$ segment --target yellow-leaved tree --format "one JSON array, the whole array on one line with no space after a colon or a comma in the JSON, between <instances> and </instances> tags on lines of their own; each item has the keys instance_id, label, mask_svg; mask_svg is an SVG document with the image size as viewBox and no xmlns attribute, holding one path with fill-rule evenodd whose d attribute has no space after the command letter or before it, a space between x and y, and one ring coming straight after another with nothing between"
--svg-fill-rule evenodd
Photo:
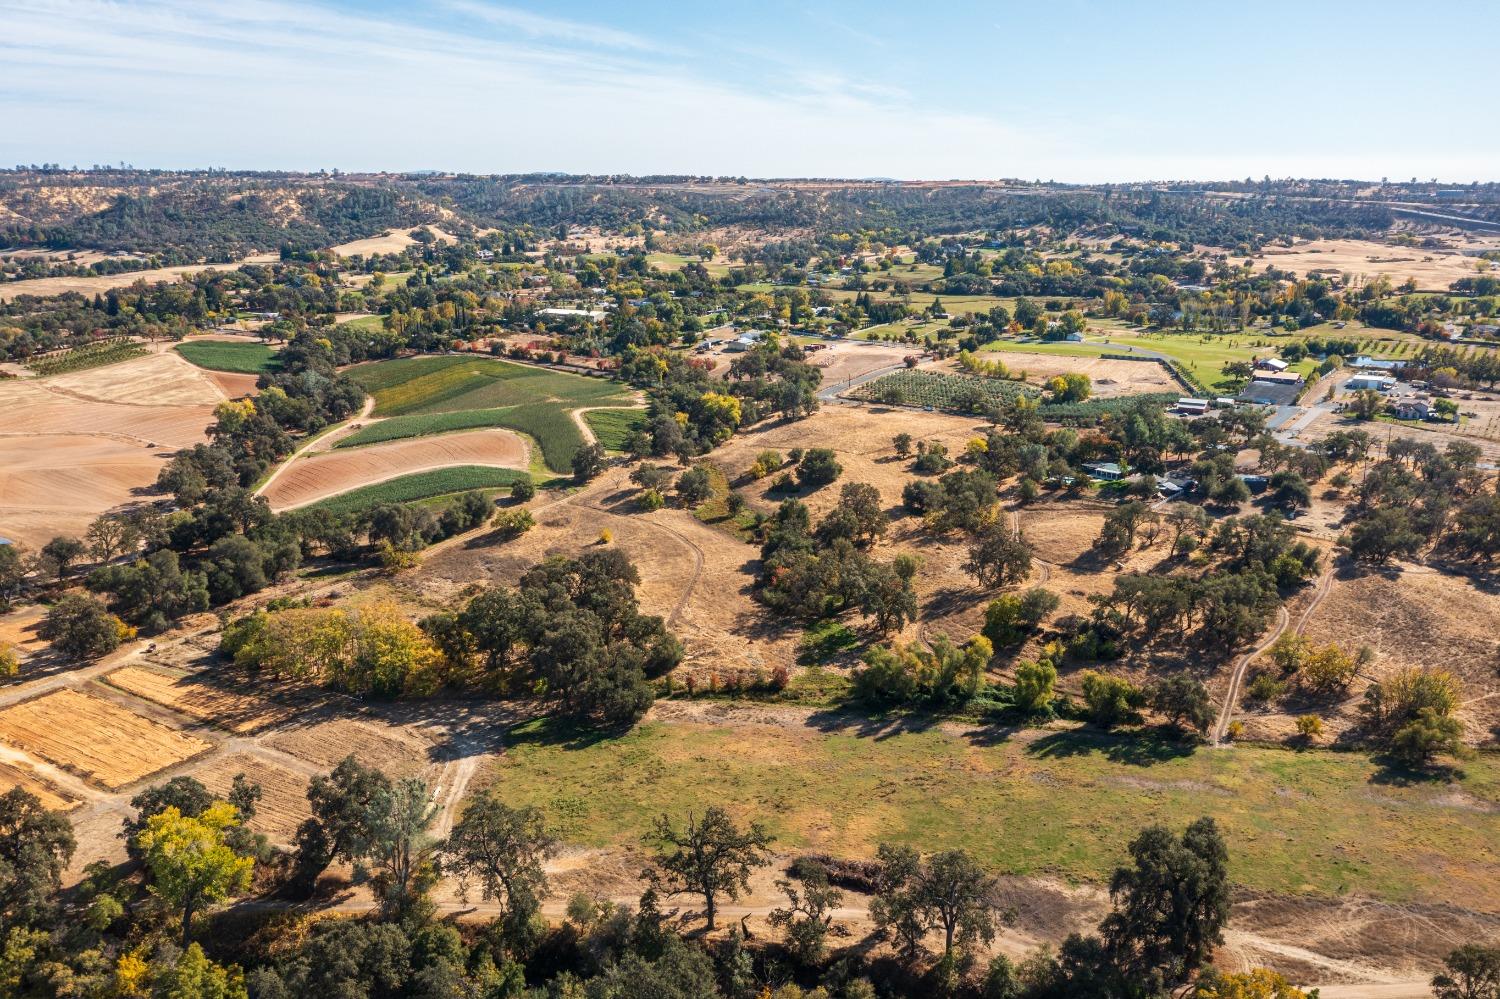
<instances>
[{"instance_id":1,"label":"yellow-leaved tree","mask_svg":"<svg viewBox=\"0 0 1500 999\"><path fill-rule=\"evenodd\" d=\"M147 820L146 827L135 837L135 845L140 851L150 878L149 890L180 915L180 940L184 949L189 945L192 919L202 909L248 890L254 862L252 858L239 854L226 843L226 834L240 825L237 809L227 802L217 800L196 817L184 816L176 806L170 806Z\"/></svg>"}]
</instances>

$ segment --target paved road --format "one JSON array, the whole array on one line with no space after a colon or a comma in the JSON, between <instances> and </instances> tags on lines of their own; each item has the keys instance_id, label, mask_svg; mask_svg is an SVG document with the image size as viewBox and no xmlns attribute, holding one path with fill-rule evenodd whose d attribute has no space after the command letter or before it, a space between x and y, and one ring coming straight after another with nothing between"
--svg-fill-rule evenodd
<instances>
[{"instance_id":1,"label":"paved road","mask_svg":"<svg viewBox=\"0 0 1500 999\"><path fill-rule=\"evenodd\" d=\"M821 403L842 403L849 401L838 398L841 394L863 385L879 377L901 370L905 367L904 363L898 363L893 365L877 369L854 378L834 383L819 390L817 396Z\"/></svg>"}]
</instances>

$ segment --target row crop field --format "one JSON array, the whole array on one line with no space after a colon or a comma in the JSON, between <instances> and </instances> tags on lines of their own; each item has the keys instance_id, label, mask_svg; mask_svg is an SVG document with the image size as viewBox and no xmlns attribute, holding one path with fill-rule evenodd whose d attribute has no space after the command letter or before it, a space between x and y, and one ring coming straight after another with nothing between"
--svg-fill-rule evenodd
<instances>
[{"instance_id":1,"label":"row crop field","mask_svg":"<svg viewBox=\"0 0 1500 999\"><path fill-rule=\"evenodd\" d=\"M1139 405L1144 405L1164 408L1175 405L1181 393L1146 393L1108 398L1091 399L1082 402L1043 404L1038 412L1045 421L1076 427L1096 426L1102 417L1115 415L1130 410Z\"/></svg>"},{"instance_id":2,"label":"row crop field","mask_svg":"<svg viewBox=\"0 0 1500 999\"><path fill-rule=\"evenodd\" d=\"M385 441L485 427L505 427L528 435L536 441L547 469L556 472L568 472L573 455L585 440L573 411L594 406L629 406L633 401L629 391L618 383L521 365L498 359L445 355L378 362L353 368L350 375L375 398L374 416L385 417L341 441L338 447L353 447ZM601 423L610 439L628 437L629 416L618 416Z\"/></svg>"},{"instance_id":3,"label":"row crop field","mask_svg":"<svg viewBox=\"0 0 1500 999\"><path fill-rule=\"evenodd\" d=\"M631 436L646 426L646 412L641 409L598 409L585 412L583 417L600 445L611 451L624 451Z\"/></svg>"},{"instance_id":4,"label":"row crop field","mask_svg":"<svg viewBox=\"0 0 1500 999\"><path fill-rule=\"evenodd\" d=\"M547 468L555 472L568 472L573 454L584 443L582 434L570 413L552 404L539 403L508 407L392 417L371 424L338 442L337 448L355 447L395 440L490 427L506 428L529 435L537 442Z\"/></svg>"},{"instance_id":5,"label":"row crop field","mask_svg":"<svg viewBox=\"0 0 1500 999\"><path fill-rule=\"evenodd\" d=\"M853 398L879 403L920 406L960 413L977 413L992 405L1006 403L1020 396L1039 397L1039 390L1018 381L924 370L894 372L876 379L850 393ZM1038 411L1044 420L1069 426L1094 426L1105 416L1121 413L1141 404L1164 407L1175 403L1181 393L1146 393L1065 403L1043 403Z\"/></svg>"},{"instance_id":6,"label":"row crop field","mask_svg":"<svg viewBox=\"0 0 1500 999\"><path fill-rule=\"evenodd\" d=\"M27 367L40 376L58 375L107 365L145 355L147 351L136 342L123 338L100 341L64 351L36 358L27 363Z\"/></svg>"},{"instance_id":7,"label":"row crop field","mask_svg":"<svg viewBox=\"0 0 1500 999\"><path fill-rule=\"evenodd\" d=\"M906 370L884 375L854 390L851 397L868 401L899 405L912 405L962 412L976 412L990 405L1007 403L1021 396L1039 396L1037 389L1016 381L919 370Z\"/></svg>"},{"instance_id":8,"label":"row crop field","mask_svg":"<svg viewBox=\"0 0 1500 999\"><path fill-rule=\"evenodd\" d=\"M261 374L276 367L276 354L267 344L251 342L213 341L191 341L176 345L174 349L188 361L198 367L214 371L249 374Z\"/></svg>"},{"instance_id":9,"label":"row crop field","mask_svg":"<svg viewBox=\"0 0 1500 999\"><path fill-rule=\"evenodd\" d=\"M528 474L519 470L469 465L416 473L358 488L310 505L310 508L326 510L335 513L354 513L382 504L412 502L474 490L507 489L515 483L530 478Z\"/></svg>"},{"instance_id":10,"label":"row crop field","mask_svg":"<svg viewBox=\"0 0 1500 999\"><path fill-rule=\"evenodd\" d=\"M399 359L358 366L350 371L351 377L376 398L375 416L393 416L488 409L549 401L564 409L628 401L628 393L618 383L511 363L497 359L447 355Z\"/></svg>"}]
</instances>

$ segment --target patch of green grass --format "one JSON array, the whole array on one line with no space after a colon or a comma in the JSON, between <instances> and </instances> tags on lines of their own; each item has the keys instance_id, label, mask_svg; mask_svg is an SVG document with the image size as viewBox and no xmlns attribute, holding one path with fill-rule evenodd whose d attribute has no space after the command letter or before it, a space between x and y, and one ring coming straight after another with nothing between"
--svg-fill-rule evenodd
<instances>
[{"instance_id":1,"label":"patch of green grass","mask_svg":"<svg viewBox=\"0 0 1500 999\"><path fill-rule=\"evenodd\" d=\"M660 813L678 817L713 802L740 819L765 822L782 851L815 848L842 856L870 857L879 842L905 843L929 851L965 847L995 870L1100 882L1125 858L1127 845L1142 827L1157 822L1178 830L1201 815L1214 816L1228 840L1232 880L1255 891L1445 903L1461 897L1467 906L1488 911L1500 903L1500 862L1491 846L1500 839L1500 761L1488 754L1466 762L1454 780L1414 783L1385 780L1379 767L1362 754L1241 747L1190 752L1176 743L1075 732L1028 732L1008 739L986 730L963 731L947 726L885 725L853 717L814 715L807 724L726 725L668 721L645 724L620 739L580 740L544 721L513 728L495 774L513 806L538 805L553 819L567 811L567 840L591 847L633 847Z\"/></svg>"},{"instance_id":2,"label":"patch of green grass","mask_svg":"<svg viewBox=\"0 0 1500 999\"><path fill-rule=\"evenodd\" d=\"M699 521L724 531L739 541L751 541L756 514L747 506L736 515L731 515L728 498L733 489L720 465L709 463L703 466L708 470L712 496L692 510L694 517Z\"/></svg>"},{"instance_id":3,"label":"patch of green grass","mask_svg":"<svg viewBox=\"0 0 1500 999\"><path fill-rule=\"evenodd\" d=\"M236 373L259 374L277 367L276 354L267 344L251 342L211 341L203 340L179 343L173 348L193 365L209 370Z\"/></svg>"},{"instance_id":4,"label":"patch of green grass","mask_svg":"<svg viewBox=\"0 0 1500 999\"><path fill-rule=\"evenodd\" d=\"M812 706L827 707L843 704L849 699L852 685L848 675L828 670L816 664L795 673L780 697L781 702Z\"/></svg>"},{"instance_id":5,"label":"patch of green grass","mask_svg":"<svg viewBox=\"0 0 1500 999\"><path fill-rule=\"evenodd\" d=\"M665 252L647 253L647 265L669 272L679 271L691 263L700 263L711 277L720 278L727 275L731 267L730 262L722 256L710 261L704 261L697 257Z\"/></svg>"},{"instance_id":6,"label":"patch of green grass","mask_svg":"<svg viewBox=\"0 0 1500 999\"><path fill-rule=\"evenodd\" d=\"M859 647L861 642L857 632L835 619L826 619L815 623L807 628L801 641L798 659L799 664L806 666L822 665Z\"/></svg>"},{"instance_id":7,"label":"patch of green grass","mask_svg":"<svg viewBox=\"0 0 1500 999\"><path fill-rule=\"evenodd\" d=\"M489 490L507 488L515 482L529 477L527 473L515 470L480 466L455 466L450 468L417 473L358 488L318 502L310 506L339 513L359 511L379 504L415 502L476 489Z\"/></svg>"},{"instance_id":8,"label":"patch of green grass","mask_svg":"<svg viewBox=\"0 0 1500 999\"><path fill-rule=\"evenodd\" d=\"M644 409L601 409L586 412L582 415L598 442L608 450L618 452L624 450L631 436L646 425L646 414Z\"/></svg>"},{"instance_id":9,"label":"patch of green grass","mask_svg":"<svg viewBox=\"0 0 1500 999\"><path fill-rule=\"evenodd\" d=\"M342 322L338 324L342 328L367 332L382 332L384 328L383 316L373 315L359 317Z\"/></svg>"}]
</instances>

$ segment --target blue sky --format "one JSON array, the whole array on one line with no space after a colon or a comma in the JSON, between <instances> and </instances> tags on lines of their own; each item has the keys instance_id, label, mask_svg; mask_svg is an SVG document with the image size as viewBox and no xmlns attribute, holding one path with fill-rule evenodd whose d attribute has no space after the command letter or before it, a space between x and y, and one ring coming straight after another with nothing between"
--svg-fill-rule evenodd
<instances>
[{"instance_id":1,"label":"blue sky","mask_svg":"<svg viewBox=\"0 0 1500 999\"><path fill-rule=\"evenodd\" d=\"M537 171L928 178L1031 178L1084 181L1286 176L1500 180L1500 3L1487 0L1408 2L1143 2L1079 0L971 3L499 3L488 0L420 0L358 4L326 0L0 0L0 164L127 162L140 166L379 170Z\"/></svg>"}]
</instances>

